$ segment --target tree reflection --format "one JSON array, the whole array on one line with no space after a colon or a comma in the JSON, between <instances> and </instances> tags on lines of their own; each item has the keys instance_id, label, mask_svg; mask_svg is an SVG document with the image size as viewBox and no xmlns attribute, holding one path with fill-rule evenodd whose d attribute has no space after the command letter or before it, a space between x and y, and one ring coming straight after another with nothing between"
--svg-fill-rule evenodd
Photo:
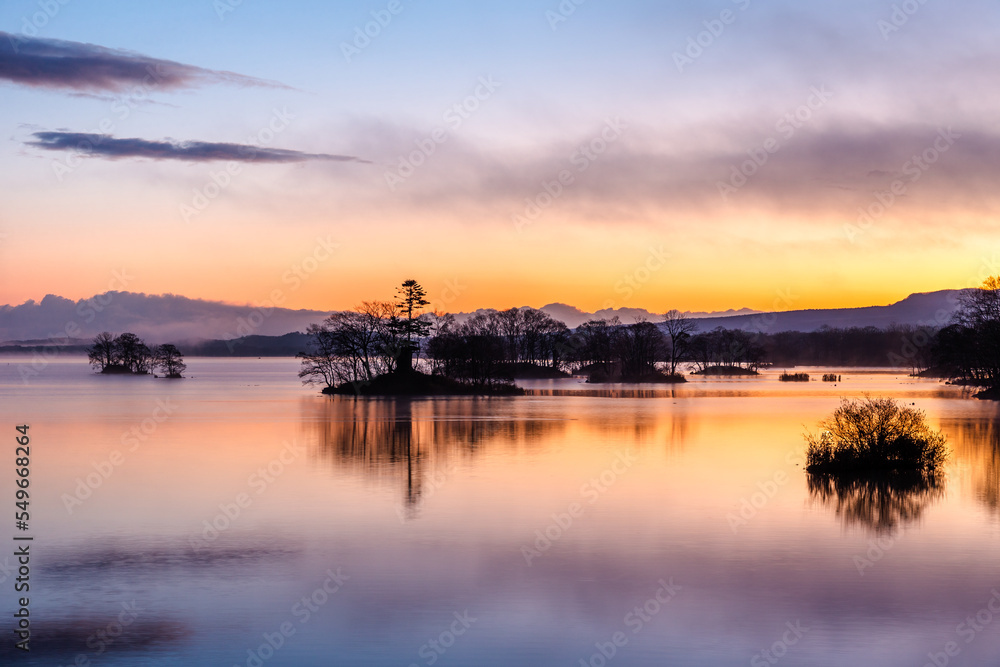
<instances>
[{"instance_id":1,"label":"tree reflection","mask_svg":"<svg viewBox=\"0 0 1000 667\"><path fill-rule=\"evenodd\" d=\"M339 470L359 473L370 481L402 486L401 519L411 519L417 517L421 501L443 486L461 464L470 462L488 449L509 451L534 448L546 437L563 432L568 421L563 419L521 418L507 410L498 410L497 399L455 398L416 399L412 398L378 399L355 399L329 396L320 404L309 403L307 421L315 431L320 456L336 465Z\"/></svg>"},{"instance_id":2,"label":"tree reflection","mask_svg":"<svg viewBox=\"0 0 1000 667\"><path fill-rule=\"evenodd\" d=\"M977 499L995 514L1000 514L1000 420L995 414L991 418L965 419L941 422L949 434L949 438L960 462L966 464Z\"/></svg>"},{"instance_id":3,"label":"tree reflection","mask_svg":"<svg viewBox=\"0 0 1000 667\"><path fill-rule=\"evenodd\" d=\"M880 534L893 531L919 520L924 510L944 495L945 477L941 474L932 475L916 471L877 474L853 475L831 475L809 474L807 478L810 496L833 508L846 526L859 526Z\"/></svg>"}]
</instances>

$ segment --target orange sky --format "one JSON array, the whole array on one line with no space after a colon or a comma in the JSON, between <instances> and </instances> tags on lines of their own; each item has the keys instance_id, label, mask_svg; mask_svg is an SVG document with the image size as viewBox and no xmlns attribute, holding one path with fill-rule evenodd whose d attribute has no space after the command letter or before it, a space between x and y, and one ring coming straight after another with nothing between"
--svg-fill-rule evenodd
<instances>
[{"instance_id":1,"label":"orange sky","mask_svg":"<svg viewBox=\"0 0 1000 667\"><path fill-rule=\"evenodd\" d=\"M139 26L65 7L65 19L48 26L33 47L45 51L47 38L66 40L59 55L77 69L69 82L51 79L45 62L19 61L27 75L0 74L8 141L0 147L4 200L0 216L0 303L16 304L51 293L78 300L113 288L257 305L277 294L287 307L332 310L390 296L403 279L424 283L436 309L458 311L564 302L588 311L609 307L693 310L853 307L891 303L915 292L971 286L995 272L997 203L996 73L1000 50L978 11L926 5L905 30L886 38L876 27L880 13L860 2L835 11L824 7L756 7L689 66L679 68L671 55L701 23L692 6L595 8L554 29L512 7L444 14L439 6L412 20L423 28L385 36L360 58L344 59L318 16L339 26L336 11L318 7L316 23L276 32L290 18L273 7L243 7L221 42L217 26L193 22L188 41L171 40L157 32L158 21L178 20L167 7L157 9ZM139 58L160 58L176 80L135 97L133 81L99 78L88 70L94 50L124 68ZM215 154L226 147L286 150L291 160L226 162ZM97 132L108 138L81 158L72 148L77 137ZM494 29L510 20L522 36L516 49ZM792 17L798 31L794 40L785 33ZM463 34L461 45L443 38Z\"/></svg>"}]
</instances>

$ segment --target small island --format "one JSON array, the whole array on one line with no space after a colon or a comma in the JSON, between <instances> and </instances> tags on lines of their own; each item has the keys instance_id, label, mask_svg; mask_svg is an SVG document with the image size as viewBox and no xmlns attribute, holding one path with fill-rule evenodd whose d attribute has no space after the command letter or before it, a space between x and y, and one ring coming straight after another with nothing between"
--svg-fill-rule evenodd
<instances>
[{"instance_id":1,"label":"small island","mask_svg":"<svg viewBox=\"0 0 1000 667\"><path fill-rule=\"evenodd\" d=\"M819 435L807 434L807 471L813 474L836 475L852 475L878 473L918 473L924 475L935 475L949 456L945 436L927 426L923 411L901 404L890 398L875 398L867 396L859 400L844 399L832 416L820 423L822 430Z\"/></svg>"},{"instance_id":2,"label":"small island","mask_svg":"<svg viewBox=\"0 0 1000 667\"><path fill-rule=\"evenodd\" d=\"M669 311L661 324L640 320L624 326L617 318L588 320L573 331L546 313L532 308L484 309L458 321L454 315L425 312L429 304L424 288L415 280L405 280L398 289L393 302L365 302L351 310L333 313L321 323L309 326L310 348L297 356L303 361L299 375L306 384L321 385L324 394L373 396L518 395L526 392L513 383L515 379L560 379L585 374L590 383L686 383L677 365L688 358L696 324L679 311Z\"/></svg>"},{"instance_id":3,"label":"small island","mask_svg":"<svg viewBox=\"0 0 1000 667\"><path fill-rule=\"evenodd\" d=\"M711 331L697 335L685 351L686 358L694 363L695 369L693 375L726 377L759 376L759 368L765 367L766 351L762 345L760 336L740 329L725 329L717 327Z\"/></svg>"},{"instance_id":4,"label":"small island","mask_svg":"<svg viewBox=\"0 0 1000 667\"><path fill-rule=\"evenodd\" d=\"M667 314L667 333L654 323L641 320L624 326L617 317L607 320L592 320L581 325L576 333L581 360L588 360L576 372L586 375L589 383L683 383L687 380L676 370L683 348L689 339L690 326L686 325L683 330L675 330L672 325L676 325L678 320L671 319L676 311ZM667 359L667 368L663 371L656 365L660 359Z\"/></svg>"},{"instance_id":5,"label":"small island","mask_svg":"<svg viewBox=\"0 0 1000 667\"><path fill-rule=\"evenodd\" d=\"M739 377L758 376L759 372L756 369L744 367L739 365L710 365L695 371L692 375L706 376Z\"/></svg>"},{"instance_id":6,"label":"small island","mask_svg":"<svg viewBox=\"0 0 1000 667\"><path fill-rule=\"evenodd\" d=\"M525 393L513 383L510 365L505 363L489 332L495 331L494 323L473 319L458 327L449 315L432 322L422 311L429 304L424 288L415 280L405 280L397 290L396 300L389 302L365 302L351 311L333 313L320 324L310 326L311 350L299 355L303 363L299 375L305 383L323 385L322 393L361 396L516 395ZM414 357L419 358L422 341L431 334L432 328L437 328L436 335L425 343L431 355L428 373L414 367Z\"/></svg>"},{"instance_id":7,"label":"small island","mask_svg":"<svg viewBox=\"0 0 1000 667\"><path fill-rule=\"evenodd\" d=\"M181 353L174 344L164 344L151 348L136 334L129 332L116 336L108 332L102 332L95 337L88 351L88 358L92 366L100 373L106 375L148 375L158 368L166 379L181 379L186 367Z\"/></svg>"}]
</instances>

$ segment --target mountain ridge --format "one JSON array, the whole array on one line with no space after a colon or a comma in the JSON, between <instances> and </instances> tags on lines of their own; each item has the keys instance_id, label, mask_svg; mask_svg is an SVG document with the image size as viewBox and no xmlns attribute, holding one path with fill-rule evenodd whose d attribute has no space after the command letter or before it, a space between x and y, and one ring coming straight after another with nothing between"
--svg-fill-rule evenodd
<instances>
[{"instance_id":1,"label":"mountain ridge","mask_svg":"<svg viewBox=\"0 0 1000 667\"><path fill-rule=\"evenodd\" d=\"M55 295L47 295L40 301L29 300L17 306L0 305L0 345L57 338L90 338L102 331L131 331L154 343L184 341L227 340L249 336L276 336L305 331L308 325L322 321L331 311L243 306L170 294L154 295L131 292L107 292L76 301ZM811 331L824 327L874 326L882 328L895 324L943 326L948 323L957 305L958 290L940 290L932 292L912 294L897 302L888 305L833 309L808 309L767 313L744 308L712 313L686 313L694 320L699 331L707 331L719 326L766 332L788 330ZM574 329L587 320L618 316L625 325L640 318L658 323L663 316L640 308L622 308L588 313L568 304L550 303L540 309ZM457 320L462 321L480 310L469 313L454 313Z\"/></svg>"}]
</instances>

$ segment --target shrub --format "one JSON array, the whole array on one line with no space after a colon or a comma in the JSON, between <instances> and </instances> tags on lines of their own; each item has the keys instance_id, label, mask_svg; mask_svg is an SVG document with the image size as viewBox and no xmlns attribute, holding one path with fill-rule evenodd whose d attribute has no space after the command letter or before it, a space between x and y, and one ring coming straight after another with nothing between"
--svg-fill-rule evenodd
<instances>
[{"instance_id":1,"label":"shrub","mask_svg":"<svg viewBox=\"0 0 1000 667\"><path fill-rule=\"evenodd\" d=\"M818 436L807 434L807 470L811 472L838 472L880 470L917 470L932 473L942 466L947 456L946 438L940 432L932 431L925 421L924 412L900 405L894 399L865 397L857 400L844 399L832 416L821 423L822 432Z\"/></svg>"},{"instance_id":2,"label":"shrub","mask_svg":"<svg viewBox=\"0 0 1000 667\"><path fill-rule=\"evenodd\" d=\"M791 374L784 371L779 377L779 381L786 382L808 382L810 378L808 374L804 373L797 373Z\"/></svg>"},{"instance_id":3,"label":"shrub","mask_svg":"<svg viewBox=\"0 0 1000 667\"><path fill-rule=\"evenodd\" d=\"M823 382L840 382L841 380L840 376L835 374L825 374L821 377Z\"/></svg>"}]
</instances>

